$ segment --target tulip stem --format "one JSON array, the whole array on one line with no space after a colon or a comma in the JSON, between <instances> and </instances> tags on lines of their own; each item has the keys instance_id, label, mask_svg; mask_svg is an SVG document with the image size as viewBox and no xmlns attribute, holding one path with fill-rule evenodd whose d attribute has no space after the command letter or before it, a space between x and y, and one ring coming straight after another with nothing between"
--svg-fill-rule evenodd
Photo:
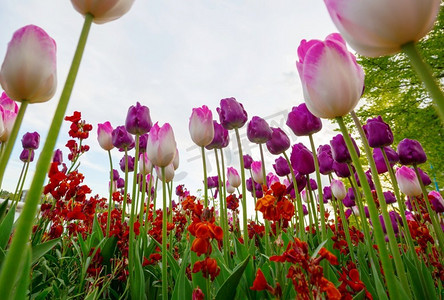
<instances>
[{"instance_id":1,"label":"tulip stem","mask_svg":"<svg viewBox=\"0 0 444 300\"><path fill-rule=\"evenodd\" d=\"M267 178L266 173L265 167L265 163L263 149L263 145L261 144L259 144L260 153L262 166L262 174L264 183L267 188L268 188ZM254 184L253 185L254 187Z\"/></svg>"},{"instance_id":2,"label":"tulip stem","mask_svg":"<svg viewBox=\"0 0 444 300\"><path fill-rule=\"evenodd\" d=\"M440 118L442 123L444 123L444 94L441 89L439 84L434 77L432 71L430 67L422 58L414 42L410 42L403 45L402 48L403 52L408 56L413 67L416 72L425 85L434 103L435 108Z\"/></svg>"},{"instance_id":3,"label":"tulip stem","mask_svg":"<svg viewBox=\"0 0 444 300\"><path fill-rule=\"evenodd\" d=\"M228 249L228 237L227 212L227 208L225 204L226 202L223 197L222 185L221 176L221 169L219 163L219 159L216 147L214 150L216 160L216 164L218 176L219 201L220 211L220 221L222 229L224 233L223 238L223 249L225 262L228 266L229 265L228 258L229 260Z\"/></svg>"},{"instance_id":4,"label":"tulip stem","mask_svg":"<svg viewBox=\"0 0 444 300\"><path fill-rule=\"evenodd\" d=\"M31 151L33 150L29 150L28 159L25 165L26 165L24 173L20 187L17 196L16 203L17 205L20 200L26 178L29 167L31 155Z\"/></svg>"},{"instance_id":5,"label":"tulip stem","mask_svg":"<svg viewBox=\"0 0 444 300\"><path fill-rule=\"evenodd\" d=\"M245 244L248 250L249 244L248 228L247 215L247 211L246 190L245 169L244 166L242 148L240 136L238 128L235 128L235 130L237 141L239 153L240 166L242 185L242 197L243 223L243 227L244 243Z\"/></svg>"},{"instance_id":6,"label":"tulip stem","mask_svg":"<svg viewBox=\"0 0 444 300\"><path fill-rule=\"evenodd\" d=\"M114 185L113 180L114 182L113 173L113 166L112 161L111 152L112 151L108 150L108 154L110 166L110 184L109 191L108 210L107 221L106 232L106 236L109 236L110 227L111 219L112 202L113 186Z\"/></svg>"},{"instance_id":7,"label":"tulip stem","mask_svg":"<svg viewBox=\"0 0 444 300\"><path fill-rule=\"evenodd\" d=\"M91 14L85 14L85 20L74 57L60 99L41 154L38 161L34 177L30 188L12 240L10 248L5 258L0 275L0 294L5 299L9 299L14 286L11 282L11 278L16 278L19 266L19 262L23 256L31 231L38 204L42 193L45 177L53 152L66 110L80 64L93 18ZM3 156L1 160L3 163L5 156Z\"/></svg>"},{"instance_id":8,"label":"tulip stem","mask_svg":"<svg viewBox=\"0 0 444 300\"><path fill-rule=\"evenodd\" d=\"M13 195L13 199L12 197L13 203L14 203L16 199L19 199L18 194L19 189L23 176L25 168L27 162L24 162L22 168L18 181L16 187L15 191Z\"/></svg>"},{"instance_id":9,"label":"tulip stem","mask_svg":"<svg viewBox=\"0 0 444 300\"><path fill-rule=\"evenodd\" d=\"M208 208L208 188L207 177L206 160L205 153L205 149L202 145L201 150L202 160L203 164L204 182L204 208Z\"/></svg>"},{"instance_id":10,"label":"tulip stem","mask_svg":"<svg viewBox=\"0 0 444 300\"><path fill-rule=\"evenodd\" d=\"M390 262L389 254L386 247L384 235L381 223L380 224L378 213L367 178L364 172L349 134L345 125L342 117L337 117L336 120L342 132L343 136L351 157L363 189L367 203L374 230L374 234L380 255L382 266L385 276L389 293L390 299L401 299L401 291L399 291L397 282L391 260ZM372 261L373 265L377 263L377 261ZM369 251L373 251L372 247Z\"/></svg>"},{"instance_id":11,"label":"tulip stem","mask_svg":"<svg viewBox=\"0 0 444 300\"><path fill-rule=\"evenodd\" d=\"M125 173L124 192L124 197L123 201L122 210L121 222L124 223L125 219L126 208L127 204L127 200L128 196L127 197L128 191L127 193L128 183L128 150L127 146L124 147L125 161Z\"/></svg>"},{"instance_id":12,"label":"tulip stem","mask_svg":"<svg viewBox=\"0 0 444 300\"><path fill-rule=\"evenodd\" d=\"M142 193L140 202L139 221L140 225L143 226L143 220L145 204L146 194L147 183L146 182L146 162L145 158L142 152L143 159L142 164L143 162L143 172L141 172L142 177L141 181L142 185Z\"/></svg>"},{"instance_id":13,"label":"tulip stem","mask_svg":"<svg viewBox=\"0 0 444 300\"><path fill-rule=\"evenodd\" d=\"M9 137L6 143L6 146L0 156L0 189L1 189L3 178L6 168L8 162L14 146L18 133L22 123L25 112L29 102L24 100L21 103L20 108L17 115L12 129Z\"/></svg>"},{"instance_id":14,"label":"tulip stem","mask_svg":"<svg viewBox=\"0 0 444 300\"><path fill-rule=\"evenodd\" d=\"M166 184L165 167L161 167L162 179L163 198L162 227L162 299L168 299L168 289L167 266L167 213Z\"/></svg>"}]
</instances>

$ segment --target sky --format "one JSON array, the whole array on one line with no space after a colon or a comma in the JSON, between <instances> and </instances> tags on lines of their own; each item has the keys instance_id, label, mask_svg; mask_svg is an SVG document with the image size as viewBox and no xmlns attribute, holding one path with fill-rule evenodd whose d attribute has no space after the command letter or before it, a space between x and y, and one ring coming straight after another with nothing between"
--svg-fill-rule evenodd
<instances>
[{"instance_id":1,"label":"sky","mask_svg":"<svg viewBox=\"0 0 444 300\"><path fill-rule=\"evenodd\" d=\"M299 76L296 69L297 49L302 39L323 39L332 32L337 32L322 1L292 0L267 1L263 0L187 1L147 1L137 0L127 14L117 20L102 25L92 24L83 58L67 111L68 115L80 110L83 118L95 128L86 142L92 149L81 158L80 171L85 174L85 183L96 193L107 197L109 166L107 153L97 144L96 125L109 120L114 128L124 124L128 108L138 101L149 108L153 122L170 123L174 131L180 155L180 165L174 180L175 184L184 184L194 195L202 188L203 174L199 148L193 144L188 131L188 123L192 108L206 105L212 110L214 119L219 120L216 110L222 98L234 97L244 105L249 117L259 116L267 120L272 127L281 127L288 134L292 142L302 142L308 147L308 140L296 137L285 124L288 112L304 100ZM2 189L14 191L22 166L19 155L22 150L20 140L23 133L36 131L40 133L42 147L68 72L83 22L83 17L72 6L70 1L50 0L2 0L0 15L0 59L3 60L10 40L14 31L28 24L41 26L57 43L57 61L58 87L55 95L49 102L29 105L13 152L6 171ZM325 144L335 135L334 126L323 119L324 129L314 136L316 145ZM233 138L225 153L227 166L239 167L237 147ZM248 143L245 126L241 130L243 151L252 155L254 160L260 160L258 146ZM56 146L63 150L66 163L67 159L68 122L64 122ZM216 175L214 156L210 151L207 158L209 175ZM266 154L267 171L272 171L272 164L277 157ZM112 150L113 164L117 165L123 154L116 150ZM24 188L29 187L35 167L35 160L31 167Z\"/></svg>"}]
</instances>

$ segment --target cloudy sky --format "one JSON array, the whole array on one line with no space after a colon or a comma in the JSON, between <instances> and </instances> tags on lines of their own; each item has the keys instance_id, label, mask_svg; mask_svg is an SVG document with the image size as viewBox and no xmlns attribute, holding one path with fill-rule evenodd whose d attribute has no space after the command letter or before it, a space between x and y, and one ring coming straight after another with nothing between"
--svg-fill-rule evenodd
<instances>
[{"instance_id":1,"label":"cloudy sky","mask_svg":"<svg viewBox=\"0 0 444 300\"><path fill-rule=\"evenodd\" d=\"M298 45L302 39L322 39L336 30L322 1L293 0L207 1L190 0L184 1L154 1L140 0L135 2L131 10L120 19L106 24L92 26L83 59L67 112L80 111L84 119L94 126L92 136L86 141L92 148L81 160L80 170L86 175L85 182L96 192L106 197L109 165L106 152L99 147L96 138L96 125L109 120L114 127L124 124L128 107L139 101L150 108L151 118L161 124L170 122L174 130L180 154L180 167L175 175L177 183L184 183L194 194L202 185L202 167L198 148L194 147L188 132L188 122L192 108L207 105L213 112L213 117L218 120L216 109L221 98L234 97L243 104L250 117L257 115L267 119L273 127L282 126L294 142L307 142L294 136L285 125L287 113L303 101L302 90L295 65ZM67 74L83 22L83 17L74 10L70 1L50 0L3 0L0 12L0 60L5 56L8 43L14 31L25 25L34 24L43 28L57 43L58 87L56 95L48 103L29 105L2 187L13 192L22 166L18 158L21 149L20 138L26 131L39 131L44 141ZM316 144L327 143L335 133L325 121L323 131L315 137ZM227 166L238 166L237 148L232 142L226 153ZM66 121L57 142L57 148L63 149L66 161L67 150L64 146L68 138ZM255 160L260 160L257 147L249 144L245 137L243 141L246 152L252 154ZM217 175L211 152L208 156L210 175ZM122 155L115 149L113 155L114 164L118 163ZM271 164L275 158L267 154L268 171L272 170ZM29 187L35 162L31 168L25 188Z\"/></svg>"}]
</instances>

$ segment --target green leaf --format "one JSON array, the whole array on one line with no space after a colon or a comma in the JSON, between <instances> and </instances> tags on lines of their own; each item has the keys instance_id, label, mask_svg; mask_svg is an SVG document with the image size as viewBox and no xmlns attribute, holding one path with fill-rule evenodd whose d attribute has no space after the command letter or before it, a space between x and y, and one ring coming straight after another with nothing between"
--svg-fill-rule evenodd
<instances>
[{"instance_id":1,"label":"green leaf","mask_svg":"<svg viewBox=\"0 0 444 300\"><path fill-rule=\"evenodd\" d=\"M132 299L144 299L146 298L145 291L145 280L141 261L138 249L135 247L132 247L133 254L134 258L134 279L133 283L134 283L131 287L130 285ZM138 241L133 241L134 246L137 242Z\"/></svg>"},{"instance_id":2,"label":"green leaf","mask_svg":"<svg viewBox=\"0 0 444 300\"><path fill-rule=\"evenodd\" d=\"M167 257L168 263L171 268L173 275L173 279L176 280L178 272L179 272L179 265L176 260L173 256L171 252L169 251L167 251ZM154 239L153 239L157 244L160 248L161 246L161 244L157 241Z\"/></svg>"},{"instance_id":3,"label":"green leaf","mask_svg":"<svg viewBox=\"0 0 444 300\"><path fill-rule=\"evenodd\" d=\"M190 247L187 247L187 248L182 258L182 261L178 275L178 278L175 283L174 288L172 295L172 300L191 299L192 295L192 288L190 283L186 275L186 268L188 264L190 251Z\"/></svg>"},{"instance_id":4,"label":"green leaf","mask_svg":"<svg viewBox=\"0 0 444 300\"><path fill-rule=\"evenodd\" d=\"M9 240L9 238L11 234L14 221L15 213L15 206L11 207L13 208L10 208L7 214L2 221L0 225L0 248L5 250Z\"/></svg>"},{"instance_id":5,"label":"green leaf","mask_svg":"<svg viewBox=\"0 0 444 300\"><path fill-rule=\"evenodd\" d=\"M353 300L364 300L365 298L365 289L362 289L357 295L353 297Z\"/></svg>"},{"instance_id":6,"label":"green leaf","mask_svg":"<svg viewBox=\"0 0 444 300\"><path fill-rule=\"evenodd\" d=\"M62 238L57 238L37 245L33 247L32 248L32 258L31 263L34 264L38 261L38 259L44 255L49 251L57 244L58 244L61 239Z\"/></svg>"},{"instance_id":7,"label":"green leaf","mask_svg":"<svg viewBox=\"0 0 444 300\"><path fill-rule=\"evenodd\" d=\"M103 240L104 236L101 228L97 218L97 214L95 214L94 217L93 223L92 234L94 234L96 238L95 243L98 243Z\"/></svg>"},{"instance_id":8,"label":"green leaf","mask_svg":"<svg viewBox=\"0 0 444 300\"><path fill-rule=\"evenodd\" d=\"M388 296L387 295L384 287L379 278L380 277L374 276L375 285L376 289L377 299L386 300L388 300ZM374 264L371 265L373 272L373 274L378 274L375 268Z\"/></svg>"},{"instance_id":9,"label":"green leaf","mask_svg":"<svg viewBox=\"0 0 444 300\"><path fill-rule=\"evenodd\" d=\"M21 277L20 275L15 292L14 299L15 300L25 300L30 280L31 257L31 250L29 244L26 248L24 255L25 255L25 260L23 261Z\"/></svg>"},{"instance_id":10,"label":"green leaf","mask_svg":"<svg viewBox=\"0 0 444 300\"><path fill-rule=\"evenodd\" d=\"M3 219L3 218L5 215L7 208L9 202L10 202L7 198L5 201L0 204L0 223Z\"/></svg>"},{"instance_id":11,"label":"green leaf","mask_svg":"<svg viewBox=\"0 0 444 300\"><path fill-rule=\"evenodd\" d=\"M247 258L239 265L234 269L232 274L227 279L224 283L219 289L216 295L215 299L217 300L234 299L236 294L236 290L242 276L250 260L251 256L247 256Z\"/></svg>"},{"instance_id":12,"label":"green leaf","mask_svg":"<svg viewBox=\"0 0 444 300\"><path fill-rule=\"evenodd\" d=\"M311 259L315 258L323 246L327 243L328 239L327 239L320 244L318 246L314 251L311 257Z\"/></svg>"}]
</instances>

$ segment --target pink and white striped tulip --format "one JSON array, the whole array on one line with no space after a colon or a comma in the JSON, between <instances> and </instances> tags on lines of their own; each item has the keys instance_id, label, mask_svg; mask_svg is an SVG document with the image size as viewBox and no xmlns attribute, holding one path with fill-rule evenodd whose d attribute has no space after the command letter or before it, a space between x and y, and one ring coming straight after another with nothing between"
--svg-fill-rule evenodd
<instances>
[{"instance_id":1,"label":"pink and white striped tulip","mask_svg":"<svg viewBox=\"0 0 444 300\"><path fill-rule=\"evenodd\" d=\"M135 0L71 0L73 6L77 11L83 15L89 13L94 16L93 22L97 24L101 24L115 20L119 18L129 11Z\"/></svg>"},{"instance_id":2,"label":"pink and white striped tulip","mask_svg":"<svg viewBox=\"0 0 444 300\"><path fill-rule=\"evenodd\" d=\"M191 116L189 122L189 131L192 139L195 144L201 147L205 147L211 143L214 137L214 130L212 113L210 109L205 105L201 106L203 107L197 108L193 108Z\"/></svg>"},{"instance_id":3,"label":"pink and white striped tulip","mask_svg":"<svg viewBox=\"0 0 444 300\"><path fill-rule=\"evenodd\" d=\"M334 179L332 179L331 184L331 191L333 195L337 200L341 201L346 197L347 193L344 183L340 180Z\"/></svg>"},{"instance_id":4,"label":"pink and white striped tulip","mask_svg":"<svg viewBox=\"0 0 444 300\"><path fill-rule=\"evenodd\" d=\"M234 187L231 185L230 184L228 180L226 183L226 192L230 194L236 193L235 192L235 187Z\"/></svg>"},{"instance_id":5,"label":"pink and white striped tulip","mask_svg":"<svg viewBox=\"0 0 444 300\"><path fill-rule=\"evenodd\" d=\"M241 185L241 179L237 171L237 170L232 167L228 167L227 170L227 179L229 183L232 187L237 188Z\"/></svg>"},{"instance_id":6,"label":"pink and white striped tulip","mask_svg":"<svg viewBox=\"0 0 444 300\"><path fill-rule=\"evenodd\" d=\"M172 163L165 167L165 182L168 183L172 181L174 177L175 173L174 167ZM161 168L157 166L155 167L157 178L158 176L159 180L163 181Z\"/></svg>"},{"instance_id":7,"label":"pink and white striped tulip","mask_svg":"<svg viewBox=\"0 0 444 300\"><path fill-rule=\"evenodd\" d=\"M146 152L139 154L138 168L139 172L140 173L144 175L145 175L150 173L153 167L152 163L150 161Z\"/></svg>"},{"instance_id":8,"label":"pink and white striped tulip","mask_svg":"<svg viewBox=\"0 0 444 300\"><path fill-rule=\"evenodd\" d=\"M253 162L251 165L251 170L253 179L256 183L263 184L264 184L264 180L262 170L262 165L261 161L253 161Z\"/></svg>"},{"instance_id":9,"label":"pink and white striped tulip","mask_svg":"<svg viewBox=\"0 0 444 300\"><path fill-rule=\"evenodd\" d=\"M113 150L114 146L112 142L112 134L113 128L110 122L108 121L104 123L100 123L97 126L97 137L99 144L104 150L108 151Z\"/></svg>"},{"instance_id":10,"label":"pink and white striped tulip","mask_svg":"<svg viewBox=\"0 0 444 300\"><path fill-rule=\"evenodd\" d=\"M156 166L161 167L165 167L172 163L174 159L176 152L176 143L174 135L172 128L169 123L166 123L160 128L157 122L151 129L149 135L147 143L147 154L150 161Z\"/></svg>"},{"instance_id":11,"label":"pink and white striped tulip","mask_svg":"<svg viewBox=\"0 0 444 300\"><path fill-rule=\"evenodd\" d=\"M45 102L52 98L56 90L57 85L56 62L56 42L42 29L34 25L28 25L21 28L14 33L12 39L9 43L5 58L0 71L0 84L10 98L16 101L22 101L26 100L30 103Z\"/></svg>"},{"instance_id":12,"label":"pink and white striped tulip","mask_svg":"<svg viewBox=\"0 0 444 300\"><path fill-rule=\"evenodd\" d=\"M364 85L364 73L353 54L348 51L344 40L339 34L333 33L326 37L325 41L315 40L306 41L302 40L298 49L299 60L296 64L302 84L306 104L311 113L318 117L330 119L343 116L349 113L357 104L363 91Z\"/></svg>"},{"instance_id":13,"label":"pink and white striped tulip","mask_svg":"<svg viewBox=\"0 0 444 300\"><path fill-rule=\"evenodd\" d=\"M0 98L0 119L1 119L0 123L2 123L0 126L0 142L5 142L9 139L18 111L18 106L16 102L11 99L3 92Z\"/></svg>"},{"instance_id":14,"label":"pink and white striped tulip","mask_svg":"<svg viewBox=\"0 0 444 300\"><path fill-rule=\"evenodd\" d=\"M374 57L388 55L400 52L402 46L407 43L418 41L431 30L435 21L440 8L441 0L362 0L358 1L346 0L324 0L333 22L349 44L360 54L365 56Z\"/></svg>"},{"instance_id":15,"label":"pink and white striped tulip","mask_svg":"<svg viewBox=\"0 0 444 300\"><path fill-rule=\"evenodd\" d=\"M177 148L176 149L176 150L174 158L172 163L174 167L174 170L177 170L179 166L180 157L179 156L179 152Z\"/></svg>"},{"instance_id":16,"label":"pink and white striped tulip","mask_svg":"<svg viewBox=\"0 0 444 300\"><path fill-rule=\"evenodd\" d=\"M402 193L403 193L407 196L412 197L418 196L422 194L422 191L418 179L414 170L406 166L403 166L397 170L395 174L400 189Z\"/></svg>"},{"instance_id":17,"label":"pink and white striped tulip","mask_svg":"<svg viewBox=\"0 0 444 300\"><path fill-rule=\"evenodd\" d=\"M305 189L301 191L301 198L303 202L308 203L308 199L306 190Z\"/></svg>"}]
</instances>

